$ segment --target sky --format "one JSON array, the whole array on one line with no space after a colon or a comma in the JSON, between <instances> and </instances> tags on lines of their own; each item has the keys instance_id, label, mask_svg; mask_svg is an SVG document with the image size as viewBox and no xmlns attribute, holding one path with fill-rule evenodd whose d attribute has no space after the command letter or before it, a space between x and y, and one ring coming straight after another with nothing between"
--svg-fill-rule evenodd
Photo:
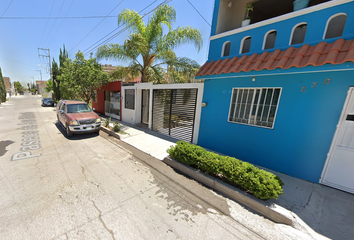
<instances>
[{"instance_id":1,"label":"sky","mask_svg":"<svg viewBox=\"0 0 354 240\"><path fill-rule=\"evenodd\" d=\"M90 58L90 52L95 53L97 44L103 44L114 43L123 44L130 32L118 26L117 16L124 9L131 9L146 15L143 19L147 22L152 13L148 13L166 0L42 0L0 0L0 66L4 77L10 77L11 82L18 81L25 85L41 80L40 75L42 73L42 81L47 80L51 77L47 69L49 58L38 55L48 55L48 50L39 50L38 48L49 49L50 57L58 62L60 49L64 44L69 54L69 58L74 59L78 50L84 53L86 58ZM176 21L172 28L188 26L196 28L202 33L203 45L199 52L192 44L178 47L175 51L178 57L188 57L203 65L207 58L214 0L173 0L166 3L176 9ZM100 60L101 64L126 65L121 62Z\"/></svg>"}]
</instances>

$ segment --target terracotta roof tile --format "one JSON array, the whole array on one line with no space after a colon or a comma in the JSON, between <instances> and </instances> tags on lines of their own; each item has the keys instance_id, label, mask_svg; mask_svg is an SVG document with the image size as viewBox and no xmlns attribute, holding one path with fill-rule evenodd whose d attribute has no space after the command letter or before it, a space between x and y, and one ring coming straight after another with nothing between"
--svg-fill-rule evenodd
<instances>
[{"instance_id":1,"label":"terracotta roof tile","mask_svg":"<svg viewBox=\"0 0 354 240\"><path fill-rule=\"evenodd\" d=\"M244 55L240 57L227 58L222 60L207 62L200 68L196 75L197 76L202 76L225 73L230 73L232 72L237 73L242 71L246 72L253 71L260 71L265 69L272 70L277 68L286 69L293 67L301 68L308 66L321 66L325 64L341 64L345 62L354 62L354 40L349 40L339 39L332 43L321 42L313 46L306 44L298 48L290 47L285 50L278 49L273 52L264 52L260 54L254 54L250 56Z\"/></svg>"}]
</instances>

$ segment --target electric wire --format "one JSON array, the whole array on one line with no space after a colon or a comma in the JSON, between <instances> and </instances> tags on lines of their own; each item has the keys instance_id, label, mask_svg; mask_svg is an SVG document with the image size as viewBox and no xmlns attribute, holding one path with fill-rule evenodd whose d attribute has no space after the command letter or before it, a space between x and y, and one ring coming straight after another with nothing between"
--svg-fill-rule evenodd
<instances>
[{"instance_id":1,"label":"electric wire","mask_svg":"<svg viewBox=\"0 0 354 240\"><path fill-rule=\"evenodd\" d=\"M57 30L53 36L53 37L48 44L49 47L50 44L54 39L56 35L60 29L65 19L63 19L60 24ZM65 17L66 17L70 10L72 6L75 1L76 0L73 0L71 3L71 4L67 12L66 13Z\"/></svg>"},{"instance_id":2,"label":"electric wire","mask_svg":"<svg viewBox=\"0 0 354 240\"><path fill-rule=\"evenodd\" d=\"M45 42L47 42L52 31L55 25L60 13L61 13L62 8L66 0L64 0L62 3L59 11L53 25L52 26L52 27L47 37Z\"/></svg>"},{"instance_id":3,"label":"electric wire","mask_svg":"<svg viewBox=\"0 0 354 240\"><path fill-rule=\"evenodd\" d=\"M41 42L42 44L43 37L48 25L49 19L49 17L46 22L46 24L41 37L40 40L41 38ZM51 16L52 12L55 2L55 0L53 0L52 6L50 11L49 16Z\"/></svg>"},{"instance_id":4,"label":"electric wire","mask_svg":"<svg viewBox=\"0 0 354 240\"><path fill-rule=\"evenodd\" d=\"M64 19L88 19L105 18L115 18L118 16L114 15L109 15L111 16L78 16L60 17L54 17L48 16L50 17L38 17L34 16L30 17L16 17L18 16L10 17L1 17L0 20L2 19L5 20L47 20Z\"/></svg>"},{"instance_id":5,"label":"electric wire","mask_svg":"<svg viewBox=\"0 0 354 240\"><path fill-rule=\"evenodd\" d=\"M0 19L3 17L11 5L14 0L11 0L11 1L7 7L4 12L1 16Z\"/></svg>"},{"instance_id":6,"label":"electric wire","mask_svg":"<svg viewBox=\"0 0 354 240\"><path fill-rule=\"evenodd\" d=\"M107 16L100 21L85 37L73 47L69 50L69 53L78 45L83 41L98 27L109 15L110 14L125 0L121 0L107 15Z\"/></svg>"},{"instance_id":7,"label":"electric wire","mask_svg":"<svg viewBox=\"0 0 354 240\"><path fill-rule=\"evenodd\" d=\"M189 0L187 0L189 3L196 11L200 16L201 17L202 17L205 22L211 27L211 25L202 15L196 8Z\"/></svg>"},{"instance_id":8,"label":"electric wire","mask_svg":"<svg viewBox=\"0 0 354 240\"><path fill-rule=\"evenodd\" d=\"M85 53L88 49L89 51L87 52L91 52L90 49L96 44L108 36L114 32L123 25L119 25L118 27L113 30L109 33L107 34L103 37L97 41L89 47L87 48L83 51L84 55L87 55L87 53ZM159 0L155 0L143 9L140 11L138 12L140 13L149 7L153 4Z\"/></svg>"},{"instance_id":9,"label":"electric wire","mask_svg":"<svg viewBox=\"0 0 354 240\"><path fill-rule=\"evenodd\" d=\"M147 13L142 16L133 23L132 23L128 26L127 26L123 29L116 33L110 37L108 38L104 41L92 48L86 53L83 54L85 55L89 54L88 53L93 51L97 49L104 44L118 36L130 27L131 25L140 20L155 10L159 7L166 4L173 0L165 0L165 1L161 3L157 6L151 10Z\"/></svg>"}]
</instances>

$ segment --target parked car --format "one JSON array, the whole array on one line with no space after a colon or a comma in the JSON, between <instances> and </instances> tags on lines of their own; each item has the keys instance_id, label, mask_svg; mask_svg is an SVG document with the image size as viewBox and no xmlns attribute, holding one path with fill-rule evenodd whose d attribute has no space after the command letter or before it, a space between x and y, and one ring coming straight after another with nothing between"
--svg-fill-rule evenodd
<instances>
[{"instance_id":1,"label":"parked car","mask_svg":"<svg viewBox=\"0 0 354 240\"><path fill-rule=\"evenodd\" d=\"M60 100L57 105L57 115L58 123L66 130L66 134L69 138L72 134L81 133L90 133L94 132L99 133L101 124L101 120L99 116L94 112L86 102L73 100Z\"/></svg>"},{"instance_id":2,"label":"parked car","mask_svg":"<svg viewBox=\"0 0 354 240\"><path fill-rule=\"evenodd\" d=\"M42 100L42 104L43 108L45 106L50 106L54 107L54 100L51 98L43 97Z\"/></svg>"}]
</instances>

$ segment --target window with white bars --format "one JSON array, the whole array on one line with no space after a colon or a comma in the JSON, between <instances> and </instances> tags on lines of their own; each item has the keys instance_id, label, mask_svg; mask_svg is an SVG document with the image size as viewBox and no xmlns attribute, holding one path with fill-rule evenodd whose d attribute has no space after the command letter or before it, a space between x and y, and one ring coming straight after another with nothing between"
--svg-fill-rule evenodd
<instances>
[{"instance_id":1,"label":"window with white bars","mask_svg":"<svg viewBox=\"0 0 354 240\"><path fill-rule=\"evenodd\" d=\"M239 123L249 125L259 126L269 128L273 128L275 118L281 93L281 88L234 88L233 90L229 114L229 122Z\"/></svg>"},{"instance_id":2,"label":"window with white bars","mask_svg":"<svg viewBox=\"0 0 354 240\"><path fill-rule=\"evenodd\" d=\"M134 110L135 108L135 89L125 89L125 108L128 109Z\"/></svg>"}]
</instances>

